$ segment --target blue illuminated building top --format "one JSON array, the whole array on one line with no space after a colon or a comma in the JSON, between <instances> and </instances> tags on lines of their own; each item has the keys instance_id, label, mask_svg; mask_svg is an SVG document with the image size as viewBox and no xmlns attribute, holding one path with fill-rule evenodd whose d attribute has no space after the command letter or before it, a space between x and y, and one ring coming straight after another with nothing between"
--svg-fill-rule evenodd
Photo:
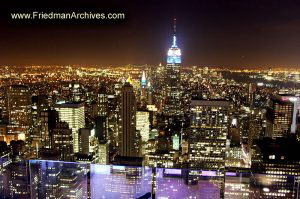
<instances>
[{"instance_id":1,"label":"blue illuminated building top","mask_svg":"<svg viewBox=\"0 0 300 199\"><path fill-rule=\"evenodd\" d=\"M181 62L181 52L180 47L179 49L176 43L176 34L175 36L176 30L176 19L174 19L174 30L173 43L171 47L170 49L169 47L167 59L167 64L180 64Z\"/></svg>"},{"instance_id":2,"label":"blue illuminated building top","mask_svg":"<svg viewBox=\"0 0 300 199\"><path fill-rule=\"evenodd\" d=\"M141 82L142 87L146 87L147 86L147 82L145 73L143 70Z\"/></svg>"}]
</instances>

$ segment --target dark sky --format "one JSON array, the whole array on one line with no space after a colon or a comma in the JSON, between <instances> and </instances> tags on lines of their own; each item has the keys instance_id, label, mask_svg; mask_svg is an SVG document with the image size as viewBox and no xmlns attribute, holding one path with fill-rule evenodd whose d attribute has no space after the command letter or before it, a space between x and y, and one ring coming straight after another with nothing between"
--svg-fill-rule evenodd
<instances>
[{"instance_id":1,"label":"dark sky","mask_svg":"<svg viewBox=\"0 0 300 199\"><path fill-rule=\"evenodd\" d=\"M285 66L300 67L300 1L280 0L184 0L180 1L158 0L129 0L125 1L117 0L97 0L49 1L38 2L30 1L10 1L4 5L0 5L0 65L28 65L32 64L47 65L55 64L64 65L72 64L95 65L106 65L149 64L153 65L166 62L166 52L172 41L172 25L173 17L177 17L177 31L178 43L183 53L183 65L214 66ZM33 12L31 11L50 12L70 12L74 11L83 12L125 12L126 20L96 21L89 20L85 21L63 21L37 20L17 21L10 19L10 12Z\"/></svg>"}]
</instances>

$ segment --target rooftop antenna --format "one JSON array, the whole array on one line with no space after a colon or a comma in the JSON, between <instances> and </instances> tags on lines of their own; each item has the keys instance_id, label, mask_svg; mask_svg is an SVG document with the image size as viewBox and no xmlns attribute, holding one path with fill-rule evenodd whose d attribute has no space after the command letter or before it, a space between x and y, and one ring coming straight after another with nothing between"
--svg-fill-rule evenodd
<instances>
[{"instance_id":1,"label":"rooftop antenna","mask_svg":"<svg viewBox=\"0 0 300 199\"><path fill-rule=\"evenodd\" d=\"M178 46L176 44L176 19L174 16L173 25L173 29L174 33L173 38L173 47L174 47Z\"/></svg>"},{"instance_id":2,"label":"rooftop antenna","mask_svg":"<svg viewBox=\"0 0 300 199\"><path fill-rule=\"evenodd\" d=\"M174 32L174 36L176 33L176 18L174 16L174 23L173 21L174 25L173 23Z\"/></svg>"}]
</instances>

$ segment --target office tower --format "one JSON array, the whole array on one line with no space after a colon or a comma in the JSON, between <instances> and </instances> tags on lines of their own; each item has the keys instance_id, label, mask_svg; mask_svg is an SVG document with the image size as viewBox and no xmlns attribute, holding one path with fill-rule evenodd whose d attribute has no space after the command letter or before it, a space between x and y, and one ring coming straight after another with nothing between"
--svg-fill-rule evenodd
<instances>
[{"instance_id":1,"label":"office tower","mask_svg":"<svg viewBox=\"0 0 300 199\"><path fill-rule=\"evenodd\" d=\"M251 171L253 172L255 180L251 180L251 189L252 187L250 198L256 198L254 194L258 194L260 198L270 198L274 199L281 198L299 198L300 194L299 192L300 174L300 156L295 154L300 150L300 142L296 140L295 136L293 137L272 139L268 138L265 138L261 140L256 140L255 146L256 146L253 150L253 154L257 154L252 159Z\"/></svg>"},{"instance_id":2,"label":"office tower","mask_svg":"<svg viewBox=\"0 0 300 199\"><path fill-rule=\"evenodd\" d=\"M74 153L78 153L79 152L79 148L78 131L80 128L84 128L85 126L84 103L74 102L74 103L70 103L56 104L55 108L58 112L60 121L64 121L68 123L70 128L72 129L73 141L73 145Z\"/></svg>"},{"instance_id":3,"label":"office tower","mask_svg":"<svg viewBox=\"0 0 300 199\"><path fill-rule=\"evenodd\" d=\"M47 96L43 95L39 95L41 96L32 96L32 120L33 126L37 128L36 130L39 131L39 123L40 115L42 111L46 111L47 110L49 106L48 104L48 100Z\"/></svg>"},{"instance_id":4,"label":"office tower","mask_svg":"<svg viewBox=\"0 0 300 199\"><path fill-rule=\"evenodd\" d=\"M101 86L98 93L97 100L97 113L95 119L94 117L95 125L95 136L98 140L101 144L102 143L106 142L108 134L108 104L109 106L108 100L107 91L105 87L103 86Z\"/></svg>"},{"instance_id":5,"label":"office tower","mask_svg":"<svg viewBox=\"0 0 300 199\"><path fill-rule=\"evenodd\" d=\"M41 113L49 108L47 96L43 95L38 95L40 96L32 96L32 111L31 109L32 115L32 132L30 136L31 138L32 143L30 144L34 147L38 147L41 145L42 141L42 137L41 132L42 132L41 125Z\"/></svg>"},{"instance_id":6,"label":"office tower","mask_svg":"<svg viewBox=\"0 0 300 199\"><path fill-rule=\"evenodd\" d=\"M225 168L225 161L226 139L228 133L229 117L229 111L231 107L230 102L223 100L191 100L191 108L190 129L189 142L190 146L189 150L190 156L190 165L192 168L196 168L216 170L221 170Z\"/></svg>"},{"instance_id":7,"label":"office tower","mask_svg":"<svg viewBox=\"0 0 300 199\"><path fill-rule=\"evenodd\" d=\"M136 129L139 131L143 142L147 142L149 139L150 127L150 123L149 118L150 116L148 111L137 111L136 114Z\"/></svg>"},{"instance_id":8,"label":"office tower","mask_svg":"<svg viewBox=\"0 0 300 199\"><path fill-rule=\"evenodd\" d=\"M40 128L41 134L41 147L48 148L48 149L52 147L53 137L53 130L55 129L56 125L59 121L59 119L58 112L55 110L50 110L50 109L46 111L42 111L40 115L41 129Z\"/></svg>"},{"instance_id":9,"label":"office tower","mask_svg":"<svg viewBox=\"0 0 300 199\"><path fill-rule=\"evenodd\" d=\"M247 137L248 137L248 144L249 150L252 146L253 142L253 140L263 138L263 132L261 115L261 111L257 109L253 109L250 114L249 117L249 133Z\"/></svg>"},{"instance_id":10,"label":"office tower","mask_svg":"<svg viewBox=\"0 0 300 199\"><path fill-rule=\"evenodd\" d=\"M178 135L176 134L172 136L172 140L173 150L179 150L180 144L180 139Z\"/></svg>"},{"instance_id":11,"label":"office tower","mask_svg":"<svg viewBox=\"0 0 300 199\"><path fill-rule=\"evenodd\" d=\"M119 114L119 103L118 103L120 98L113 95L109 95L108 98L108 113L109 115L107 127L107 140L109 140L110 149L118 150L118 134L119 122L118 120L120 115Z\"/></svg>"},{"instance_id":12,"label":"office tower","mask_svg":"<svg viewBox=\"0 0 300 199\"><path fill-rule=\"evenodd\" d=\"M98 146L98 159L97 164L102 164L107 165L109 162L109 150L108 146L109 147L107 142L105 143L99 143Z\"/></svg>"},{"instance_id":13,"label":"office tower","mask_svg":"<svg viewBox=\"0 0 300 199\"><path fill-rule=\"evenodd\" d=\"M95 118L95 137L97 138L100 143L106 142L108 138L108 131L107 133L108 127L108 117L104 116L99 116Z\"/></svg>"},{"instance_id":14,"label":"office tower","mask_svg":"<svg viewBox=\"0 0 300 199\"><path fill-rule=\"evenodd\" d=\"M30 166L31 198L46 198L50 199L63 198L88 198L87 181L87 172L88 166L85 164L54 161L34 160L30 160Z\"/></svg>"},{"instance_id":15,"label":"office tower","mask_svg":"<svg viewBox=\"0 0 300 199\"><path fill-rule=\"evenodd\" d=\"M7 109L8 113L9 123L16 126L21 127L29 128L31 124L31 97L29 92L29 88L27 86L19 85L13 85L8 88L7 95Z\"/></svg>"},{"instance_id":16,"label":"office tower","mask_svg":"<svg viewBox=\"0 0 300 199\"><path fill-rule=\"evenodd\" d=\"M231 141L227 140L228 143L226 145L225 162L225 166L228 167L249 167L248 164L246 164L244 156L245 152L243 154L243 148L241 144L240 146L240 142Z\"/></svg>"},{"instance_id":17,"label":"office tower","mask_svg":"<svg viewBox=\"0 0 300 199\"><path fill-rule=\"evenodd\" d=\"M275 95L277 96L272 96L272 97L269 101L269 105L267 109L267 115L266 113L267 120L267 124L266 135L269 137L275 138L280 137L284 137L291 133L295 134L296 130L297 122L297 117L299 109L299 98L293 96L283 95Z\"/></svg>"},{"instance_id":18,"label":"office tower","mask_svg":"<svg viewBox=\"0 0 300 199\"><path fill-rule=\"evenodd\" d=\"M72 83L70 84L69 85L69 89L70 97L71 101L77 102L82 101L82 96L83 94L82 89L79 83Z\"/></svg>"},{"instance_id":19,"label":"office tower","mask_svg":"<svg viewBox=\"0 0 300 199\"><path fill-rule=\"evenodd\" d=\"M250 105L250 107L252 107L254 98L255 96L255 94L254 94L256 90L256 84L252 83L249 84L248 95L248 101Z\"/></svg>"},{"instance_id":20,"label":"office tower","mask_svg":"<svg viewBox=\"0 0 300 199\"><path fill-rule=\"evenodd\" d=\"M87 85L83 87L83 92L82 90L83 97L84 99L80 101L85 101L88 105L92 104L93 100L94 102L95 96L94 89L91 85Z\"/></svg>"},{"instance_id":21,"label":"office tower","mask_svg":"<svg viewBox=\"0 0 300 199\"><path fill-rule=\"evenodd\" d=\"M181 94L180 80L181 60L181 51L178 47L176 43L176 19L174 19L174 28L173 43L171 47L168 51L166 70L166 74L165 97L165 105L164 110L165 114L169 115L174 116L181 114L182 110L181 109L181 100L180 102Z\"/></svg>"},{"instance_id":22,"label":"office tower","mask_svg":"<svg viewBox=\"0 0 300 199\"><path fill-rule=\"evenodd\" d=\"M52 199L57 198L61 198L63 194L61 190L60 189L60 185L58 177L62 169L60 164L59 166L59 162L49 161L30 161L30 166L32 183L31 188L31 197L50 198Z\"/></svg>"},{"instance_id":23,"label":"office tower","mask_svg":"<svg viewBox=\"0 0 300 199\"><path fill-rule=\"evenodd\" d=\"M96 115L101 116L107 116L108 114L108 98L106 88L103 86L101 86L99 90L98 97L98 114Z\"/></svg>"},{"instance_id":24,"label":"office tower","mask_svg":"<svg viewBox=\"0 0 300 199\"><path fill-rule=\"evenodd\" d=\"M135 97L132 85L128 82L126 82L122 88L121 93L121 100L119 114L119 137L118 141L119 151L121 156L127 156L136 157L140 156L140 136L138 131L136 131L136 104Z\"/></svg>"},{"instance_id":25,"label":"office tower","mask_svg":"<svg viewBox=\"0 0 300 199\"><path fill-rule=\"evenodd\" d=\"M7 96L6 92L7 88L3 87L0 87L0 122L4 122L2 121L9 118L6 117L8 117L7 112L7 99L6 101Z\"/></svg>"},{"instance_id":26,"label":"office tower","mask_svg":"<svg viewBox=\"0 0 300 199\"><path fill-rule=\"evenodd\" d=\"M60 160L65 161L72 161L73 159L73 144L72 131L69 127L68 123L66 122L58 122L53 130L52 136L53 138L53 149L59 152L60 156Z\"/></svg>"},{"instance_id":27,"label":"office tower","mask_svg":"<svg viewBox=\"0 0 300 199\"><path fill-rule=\"evenodd\" d=\"M0 180L0 189L1 197L4 198L11 198L9 197L10 193L9 188L10 187L8 181L9 181L8 177L9 167L12 162L12 160L10 157L11 154L10 149L4 141L0 141Z\"/></svg>"},{"instance_id":28,"label":"office tower","mask_svg":"<svg viewBox=\"0 0 300 199\"><path fill-rule=\"evenodd\" d=\"M84 128L80 128L82 129L79 129L79 153L87 156L89 155L93 155L96 151L95 146L96 148L96 144L93 144L94 140L95 142L95 129Z\"/></svg>"},{"instance_id":29,"label":"office tower","mask_svg":"<svg viewBox=\"0 0 300 199\"><path fill-rule=\"evenodd\" d=\"M25 199L30 198L30 190L28 185L30 184L28 177L28 163L25 161L15 161L10 164L8 170L8 174L9 178L8 181L10 192L9 197L7 198L12 198ZM1 195L0 197L2 197L2 192Z\"/></svg>"}]
</instances>

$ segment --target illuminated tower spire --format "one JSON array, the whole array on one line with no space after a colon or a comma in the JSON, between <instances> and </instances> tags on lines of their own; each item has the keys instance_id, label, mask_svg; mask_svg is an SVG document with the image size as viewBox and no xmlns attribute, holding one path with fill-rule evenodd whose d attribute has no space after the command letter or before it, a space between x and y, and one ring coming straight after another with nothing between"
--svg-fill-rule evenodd
<instances>
[{"instance_id":1,"label":"illuminated tower spire","mask_svg":"<svg viewBox=\"0 0 300 199\"><path fill-rule=\"evenodd\" d=\"M174 30L173 35L174 33L173 38L173 43L172 47L177 47L176 42L176 18L174 18L174 20L173 24L174 22L173 27L173 32Z\"/></svg>"},{"instance_id":2,"label":"illuminated tower spire","mask_svg":"<svg viewBox=\"0 0 300 199\"><path fill-rule=\"evenodd\" d=\"M170 64L180 64L181 62L181 51L178 47L176 43L176 18L174 18L173 23L173 42L171 48L169 48L168 53L167 63Z\"/></svg>"},{"instance_id":3,"label":"illuminated tower spire","mask_svg":"<svg viewBox=\"0 0 300 199\"><path fill-rule=\"evenodd\" d=\"M174 31L174 36L176 33L176 18L174 18L174 25L173 23Z\"/></svg>"},{"instance_id":4,"label":"illuminated tower spire","mask_svg":"<svg viewBox=\"0 0 300 199\"><path fill-rule=\"evenodd\" d=\"M130 83L131 85L132 83L133 82L131 77L129 73L129 76L126 82Z\"/></svg>"},{"instance_id":5,"label":"illuminated tower spire","mask_svg":"<svg viewBox=\"0 0 300 199\"><path fill-rule=\"evenodd\" d=\"M141 82L142 87L145 87L147 85L146 80L146 76L144 71L143 70Z\"/></svg>"}]
</instances>

